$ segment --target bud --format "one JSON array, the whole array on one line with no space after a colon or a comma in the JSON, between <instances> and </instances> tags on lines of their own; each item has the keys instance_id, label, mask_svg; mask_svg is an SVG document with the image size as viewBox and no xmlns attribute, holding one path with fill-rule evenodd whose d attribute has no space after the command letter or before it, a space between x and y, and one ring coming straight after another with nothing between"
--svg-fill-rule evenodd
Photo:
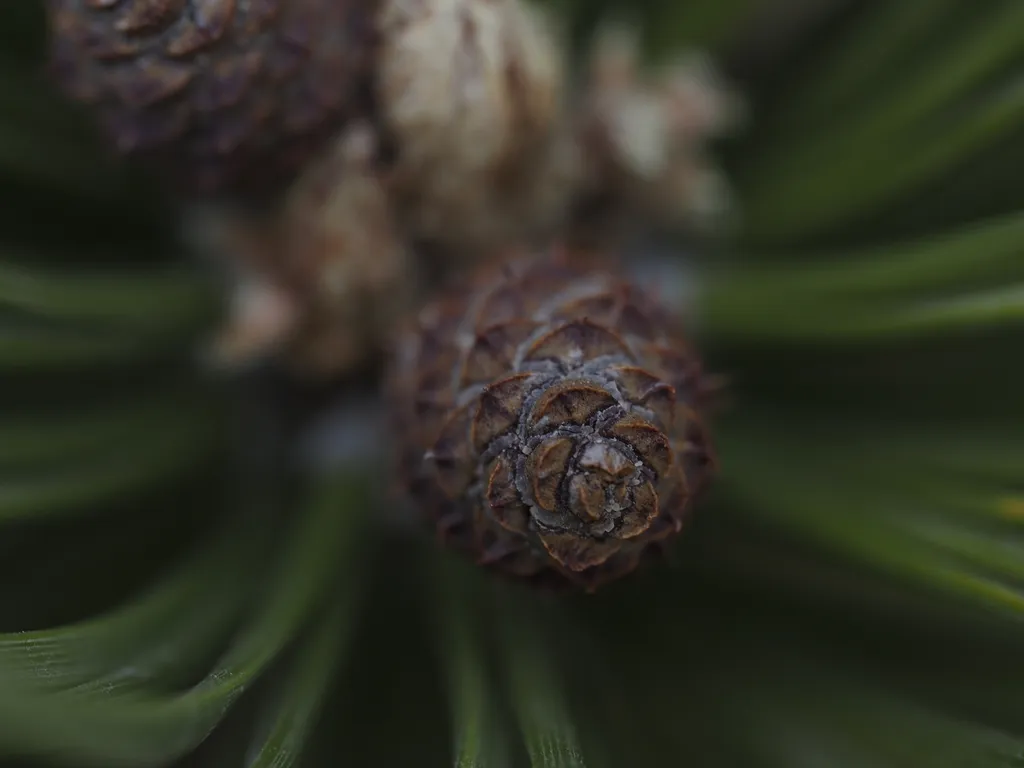
<instances>
[{"instance_id":1,"label":"bud","mask_svg":"<svg viewBox=\"0 0 1024 768\"><path fill-rule=\"evenodd\" d=\"M548 18L518 0L382 0L378 24L381 43L377 75L377 99L382 124L395 155L390 177L396 203L412 236L459 247L478 248L530 230L546 216L554 224L556 206L545 198L557 192L545 183L550 175L552 146L562 120L564 68L558 39Z\"/></svg>"},{"instance_id":2,"label":"bud","mask_svg":"<svg viewBox=\"0 0 1024 768\"><path fill-rule=\"evenodd\" d=\"M414 263L394 222L387 196L375 169L376 142L369 126L359 123L349 127L324 155L313 162L289 191L281 207L267 223L246 222L244 237L235 237L235 246L221 249L238 273L237 284L241 297L248 297L216 343L217 359L223 365L236 365L273 351L285 358L291 370L309 378L333 377L372 361L379 353L397 318L407 310L418 284Z\"/></svg>"},{"instance_id":3,"label":"bud","mask_svg":"<svg viewBox=\"0 0 1024 768\"><path fill-rule=\"evenodd\" d=\"M614 228L630 222L673 228L704 224L721 215L729 202L725 182L704 151L708 142L735 126L741 114L738 100L720 84L708 58L695 53L684 54L650 73L641 70L638 38L626 27L608 26L599 34L591 54L576 132L585 162L581 168L580 200L592 202L578 206L591 214L578 228L604 238Z\"/></svg>"}]
</instances>

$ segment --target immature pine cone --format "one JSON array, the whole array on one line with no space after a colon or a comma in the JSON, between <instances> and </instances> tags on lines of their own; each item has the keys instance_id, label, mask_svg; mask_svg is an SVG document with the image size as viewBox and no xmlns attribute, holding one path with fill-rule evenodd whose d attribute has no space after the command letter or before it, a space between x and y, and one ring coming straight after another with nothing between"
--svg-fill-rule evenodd
<instances>
[{"instance_id":1,"label":"immature pine cone","mask_svg":"<svg viewBox=\"0 0 1024 768\"><path fill-rule=\"evenodd\" d=\"M272 354L280 356L294 373L313 378L331 378L367 364L380 353L385 339L414 298L419 283L415 262L392 218L390 206L373 164L376 148L373 130L360 120L347 128L304 171L275 207L260 217L218 220L222 230L208 246L233 271L233 314L214 342L214 362L230 367Z\"/></svg>"},{"instance_id":2,"label":"immature pine cone","mask_svg":"<svg viewBox=\"0 0 1024 768\"><path fill-rule=\"evenodd\" d=\"M390 386L400 445L401 472L410 498L435 522L441 535L488 567L534 582L591 589L634 569L646 551L680 531L691 499L708 478L712 463L708 436L697 413L703 380L699 360L678 331L676 322L649 296L611 273L575 266L567 258L529 257L486 268L469 284L424 309L415 328L399 346Z\"/></svg>"},{"instance_id":3,"label":"immature pine cone","mask_svg":"<svg viewBox=\"0 0 1024 768\"><path fill-rule=\"evenodd\" d=\"M590 55L576 127L582 163L577 209L585 215L574 224L587 241L603 241L636 224L672 229L710 223L728 206L728 186L705 151L708 141L732 130L741 117L741 106L736 96L719 83L710 61L695 53L680 57L650 72L642 67L638 36L629 28L609 25L598 34Z\"/></svg>"},{"instance_id":4,"label":"immature pine cone","mask_svg":"<svg viewBox=\"0 0 1024 768\"><path fill-rule=\"evenodd\" d=\"M332 134L354 109L369 61L371 0L47 0L52 36L52 62L57 78L71 97L91 107L119 151L146 156L189 192L244 192L278 183L300 165L324 138Z\"/></svg>"},{"instance_id":5,"label":"immature pine cone","mask_svg":"<svg viewBox=\"0 0 1024 768\"><path fill-rule=\"evenodd\" d=\"M290 365L308 375L330 377L367 363L381 351L384 341L413 302L420 283L416 262L393 217L392 208L373 164L377 151L375 134L361 122L351 127L332 146L330 152L310 164L288 192L280 225L282 267L296 288L306 316L293 343Z\"/></svg>"},{"instance_id":6,"label":"immature pine cone","mask_svg":"<svg viewBox=\"0 0 1024 768\"><path fill-rule=\"evenodd\" d=\"M550 168L563 108L564 61L551 19L523 0L381 0L377 25L381 44L375 76L376 97L382 130L393 150L391 189L404 224L414 237L465 251L487 250L487 246L519 235L556 206L546 199L557 193Z\"/></svg>"}]
</instances>

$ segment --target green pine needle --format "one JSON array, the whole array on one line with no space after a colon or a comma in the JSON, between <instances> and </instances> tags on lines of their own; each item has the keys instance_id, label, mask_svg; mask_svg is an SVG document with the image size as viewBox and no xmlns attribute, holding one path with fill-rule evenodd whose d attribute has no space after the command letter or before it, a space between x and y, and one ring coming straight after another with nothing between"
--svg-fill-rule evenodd
<instances>
[{"instance_id":1,"label":"green pine needle","mask_svg":"<svg viewBox=\"0 0 1024 768\"><path fill-rule=\"evenodd\" d=\"M744 173L745 235L753 240L781 243L821 233L849 221L870 206L881 206L894 192L903 191L968 157L984 138L994 142L998 132L1021 126L1020 89L1014 81L1010 98L998 95L984 108L970 103L970 115L951 122L949 113L975 90L989 91L1019 52L1019 42L1024 32L1024 8L1012 1L998 3L959 32L946 46L893 73L897 84L882 96L859 108L849 121L832 130L824 130L811 137L800 137L798 145L784 140L762 152L756 163ZM922 143L922 135L936 137Z\"/></svg>"},{"instance_id":2,"label":"green pine needle","mask_svg":"<svg viewBox=\"0 0 1024 768\"><path fill-rule=\"evenodd\" d=\"M104 689L118 685L147 685L164 680L175 667L187 667L210 655L213 644L204 642L208 635L222 640L241 613L250 585L258 576L257 566L263 553L267 532L255 531L249 536L238 536L232 527L205 545L196 555L184 560L174 571L130 604L106 614L75 624L49 629L0 635L0 680L5 685L45 690L80 688Z\"/></svg>"},{"instance_id":3,"label":"green pine needle","mask_svg":"<svg viewBox=\"0 0 1024 768\"><path fill-rule=\"evenodd\" d=\"M73 324L80 328L92 325L102 328L162 335L170 333L192 332L208 323L215 305L211 284L197 276L194 270L177 267L145 267L139 270L103 273L95 270L80 269L77 274L49 272L39 267L15 267L18 261L27 262L9 253L0 255L0 306L21 312L38 319Z\"/></svg>"},{"instance_id":4,"label":"green pine needle","mask_svg":"<svg viewBox=\"0 0 1024 768\"><path fill-rule=\"evenodd\" d=\"M351 634L354 612L352 606L341 600L328 610L313 633L299 649L297 657L287 669L284 688L267 700L261 728L257 732L244 761L245 768L289 768L300 764L306 742L316 725L321 705L334 678L334 673L345 656ZM350 600L357 596L349 594L344 596Z\"/></svg>"},{"instance_id":5,"label":"green pine needle","mask_svg":"<svg viewBox=\"0 0 1024 768\"><path fill-rule=\"evenodd\" d=\"M702 300L702 320L709 335L721 338L748 338L814 342L824 339L835 342L922 333L941 333L953 327L984 327L1020 320L1021 296L1016 284L1024 283L1024 261L1020 257L1020 243L1024 230L1024 219L1017 213L991 221L973 224L958 231L929 236L917 242L890 244L858 252L820 253L812 264L742 264L713 278Z\"/></svg>"},{"instance_id":6,"label":"green pine needle","mask_svg":"<svg viewBox=\"0 0 1024 768\"><path fill-rule=\"evenodd\" d=\"M164 434L171 426L191 419L202 420L208 418L209 407L194 395L190 397L171 391L114 406L107 405L85 409L74 409L70 413L19 415L6 418L0 428L0 474L11 471L84 463L102 452L149 444L154 435Z\"/></svg>"},{"instance_id":7,"label":"green pine needle","mask_svg":"<svg viewBox=\"0 0 1024 768\"><path fill-rule=\"evenodd\" d=\"M501 647L501 656L512 703L533 768L587 768L573 716L569 711L568 698L563 689L566 679L551 643L545 640L545 627L540 615L519 595L508 594L500 606L497 633Z\"/></svg>"},{"instance_id":8,"label":"green pine needle","mask_svg":"<svg viewBox=\"0 0 1024 768\"><path fill-rule=\"evenodd\" d=\"M480 594L480 586L476 579L467 578L466 568L438 559L434 597L436 628L444 666L446 670L454 725L453 739L455 768L510 768L512 761L507 726L497 705L500 696L487 664L479 618L485 607Z\"/></svg>"},{"instance_id":9,"label":"green pine needle","mask_svg":"<svg viewBox=\"0 0 1024 768\"><path fill-rule=\"evenodd\" d=\"M144 440L128 445L116 445L69 466L57 466L40 471L5 479L0 487L0 521L7 522L24 519L38 520L45 516L74 514L88 511L97 505L126 497L155 483L167 483L193 469L209 457L216 444L209 421L194 418L163 425L163 429L146 435Z\"/></svg>"},{"instance_id":10,"label":"green pine needle","mask_svg":"<svg viewBox=\"0 0 1024 768\"><path fill-rule=\"evenodd\" d=\"M350 477L325 480L314 493L309 509L297 526L271 574L268 590L257 610L231 646L201 682L187 691L171 696L156 696L151 693L110 693L104 690L39 693L28 686L7 685L0 692L0 747L13 753L45 754L66 764L117 765L161 765L196 748L225 715L231 706L290 644L294 635L307 624L311 612L328 596L328 587L356 587L361 510L345 502L354 489ZM347 578L339 576L337 554L345 561Z\"/></svg>"},{"instance_id":11,"label":"green pine needle","mask_svg":"<svg viewBox=\"0 0 1024 768\"><path fill-rule=\"evenodd\" d=\"M882 3L868 9L846 26L841 39L821 53L815 67L809 69L806 74L807 79L791 88L786 107L780 116L781 122L770 134L775 137L806 131L808 127L823 128L827 122L834 123L846 118L877 90L880 83L887 83L891 72L897 72L916 55L920 56L921 46L938 32L947 33L956 22L959 0L928 0L928 2L900 2Z\"/></svg>"}]
</instances>

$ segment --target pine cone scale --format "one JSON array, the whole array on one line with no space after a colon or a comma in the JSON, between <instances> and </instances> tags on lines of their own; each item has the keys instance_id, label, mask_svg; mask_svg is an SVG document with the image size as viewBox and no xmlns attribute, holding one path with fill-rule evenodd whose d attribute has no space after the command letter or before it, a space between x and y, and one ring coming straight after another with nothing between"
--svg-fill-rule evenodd
<instances>
[{"instance_id":1,"label":"pine cone scale","mask_svg":"<svg viewBox=\"0 0 1024 768\"><path fill-rule=\"evenodd\" d=\"M219 40L226 35L230 26L234 21L239 10L237 0L197 0L192 11L192 18L197 30L207 35L211 41ZM259 4L252 4L256 7L248 6L248 27L243 27L243 32L258 31L269 16L265 6L262 14L259 13Z\"/></svg>"},{"instance_id":2,"label":"pine cone scale","mask_svg":"<svg viewBox=\"0 0 1024 768\"><path fill-rule=\"evenodd\" d=\"M186 0L144 0L133 3L127 13L115 22L114 27L117 31L128 35L158 31L173 23L185 8ZM228 7L229 13L233 10L234 0L228 0L215 3L222 7ZM203 14L201 8L210 4L202 3L197 11L197 15Z\"/></svg>"},{"instance_id":3,"label":"pine cone scale","mask_svg":"<svg viewBox=\"0 0 1024 768\"><path fill-rule=\"evenodd\" d=\"M112 83L112 88L122 102L134 108L147 108L172 98L182 92L195 79L196 73L190 68L167 63L154 62L137 76L121 78Z\"/></svg>"}]
</instances>

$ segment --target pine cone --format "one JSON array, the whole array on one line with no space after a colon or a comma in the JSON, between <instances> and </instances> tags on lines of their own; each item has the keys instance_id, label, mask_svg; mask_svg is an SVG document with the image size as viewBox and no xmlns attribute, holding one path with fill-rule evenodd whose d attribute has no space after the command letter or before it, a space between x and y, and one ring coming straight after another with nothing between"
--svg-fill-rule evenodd
<instances>
[{"instance_id":1,"label":"pine cone","mask_svg":"<svg viewBox=\"0 0 1024 768\"><path fill-rule=\"evenodd\" d=\"M369 61L371 0L47 0L52 30L52 61L56 77L71 97L93 108L105 131L120 151L146 156L188 191L249 193L280 182L290 174L356 110Z\"/></svg>"},{"instance_id":2,"label":"pine cone","mask_svg":"<svg viewBox=\"0 0 1024 768\"><path fill-rule=\"evenodd\" d=\"M488 567L535 583L592 588L633 570L646 552L680 532L691 499L709 477L712 463L708 436L697 413L703 379L699 361L677 329L677 323L649 296L609 272L597 271L556 254L556 258L525 257L482 270L473 280L427 307L399 345L389 387L399 436L401 473L410 498L434 521L443 537Z\"/></svg>"}]
</instances>

